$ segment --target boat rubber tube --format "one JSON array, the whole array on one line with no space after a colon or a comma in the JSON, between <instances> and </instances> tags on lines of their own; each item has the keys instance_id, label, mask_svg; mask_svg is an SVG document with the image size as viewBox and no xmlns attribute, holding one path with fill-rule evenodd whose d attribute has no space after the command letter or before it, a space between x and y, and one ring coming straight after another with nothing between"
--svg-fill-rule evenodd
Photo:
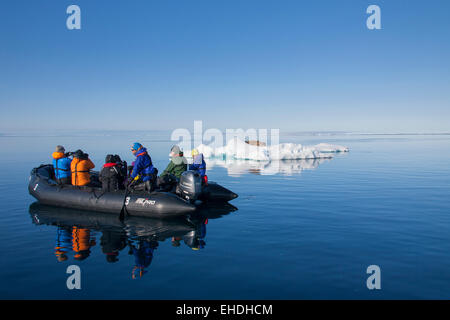
<instances>
[{"instance_id":1,"label":"boat rubber tube","mask_svg":"<svg viewBox=\"0 0 450 320\"><path fill-rule=\"evenodd\" d=\"M80 187L68 185L60 186L52 178L52 165L43 165L32 170L28 187L29 193L43 204L76 209L113 213L118 216L122 208L126 194L124 190L103 193L100 188L86 187ZM179 216L183 216L194 212L196 207L172 193L162 192L155 192L149 193L132 191L125 200L126 209L130 216L162 218L169 218Z\"/></svg>"},{"instance_id":2,"label":"boat rubber tube","mask_svg":"<svg viewBox=\"0 0 450 320\"><path fill-rule=\"evenodd\" d=\"M199 197L200 200L204 201L221 202L225 202L230 201L238 197L238 195L237 194L218 184L214 182L208 182L208 184L202 187L202 192Z\"/></svg>"},{"instance_id":3,"label":"boat rubber tube","mask_svg":"<svg viewBox=\"0 0 450 320\"><path fill-rule=\"evenodd\" d=\"M71 209L63 209L56 207L44 205L38 202L36 202L30 205L29 210L33 223L39 225L50 225L71 227L74 226L96 230L104 230L118 232L126 232L134 236L145 237L151 237L155 240L162 241L171 237L182 236L194 230L196 226L181 217L172 219L156 219L140 217L131 217L122 223L113 215L105 213Z\"/></svg>"}]
</instances>

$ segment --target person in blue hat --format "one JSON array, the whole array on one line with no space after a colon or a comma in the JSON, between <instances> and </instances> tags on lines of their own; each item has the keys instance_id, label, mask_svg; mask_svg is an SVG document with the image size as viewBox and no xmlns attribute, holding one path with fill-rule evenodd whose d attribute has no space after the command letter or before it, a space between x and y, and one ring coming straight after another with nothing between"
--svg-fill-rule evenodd
<instances>
[{"instance_id":1,"label":"person in blue hat","mask_svg":"<svg viewBox=\"0 0 450 320\"><path fill-rule=\"evenodd\" d=\"M155 185L157 174L157 169L153 166L151 158L146 149L139 143L137 142L132 145L131 150L136 157L131 175L131 179L136 182L134 189L137 190L153 191Z\"/></svg>"}]
</instances>

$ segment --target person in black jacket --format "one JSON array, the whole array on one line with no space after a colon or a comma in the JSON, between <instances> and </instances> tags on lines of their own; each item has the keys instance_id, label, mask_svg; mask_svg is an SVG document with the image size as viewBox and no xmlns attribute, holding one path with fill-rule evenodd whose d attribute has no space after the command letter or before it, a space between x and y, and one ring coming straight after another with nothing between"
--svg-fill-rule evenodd
<instances>
[{"instance_id":1,"label":"person in black jacket","mask_svg":"<svg viewBox=\"0 0 450 320\"><path fill-rule=\"evenodd\" d=\"M99 178L102 184L102 192L110 192L119 190L123 188L123 183L125 179L123 172L123 167L126 168L126 163L124 167L122 163L116 161L121 159L117 156L111 155L107 155L105 159L105 163L100 173Z\"/></svg>"},{"instance_id":2,"label":"person in black jacket","mask_svg":"<svg viewBox=\"0 0 450 320\"><path fill-rule=\"evenodd\" d=\"M124 190L126 186L127 178L128 174L127 169L128 168L127 163L126 161L122 161L119 155L114 155L113 158L113 162L117 163L116 164L116 166L119 172L119 188L120 190Z\"/></svg>"}]
</instances>

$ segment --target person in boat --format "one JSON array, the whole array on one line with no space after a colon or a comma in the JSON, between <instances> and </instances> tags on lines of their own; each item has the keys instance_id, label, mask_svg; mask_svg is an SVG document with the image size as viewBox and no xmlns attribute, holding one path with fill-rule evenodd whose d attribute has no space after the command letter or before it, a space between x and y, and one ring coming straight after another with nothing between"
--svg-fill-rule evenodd
<instances>
[{"instance_id":1,"label":"person in boat","mask_svg":"<svg viewBox=\"0 0 450 320\"><path fill-rule=\"evenodd\" d=\"M110 230L104 229L106 230L102 230L102 235L100 239L101 250L105 254L107 262L112 263L119 261L118 257L120 251L127 247L127 237L125 231L118 232L115 230Z\"/></svg>"},{"instance_id":2,"label":"person in boat","mask_svg":"<svg viewBox=\"0 0 450 320\"><path fill-rule=\"evenodd\" d=\"M73 153L73 159L71 163L72 185L77 186L85 186L89 185L91 181L90 176L90 170L96 167L95 166L94 163L89 159L89 155L85 153L81 150L78 150Z\"/></svg>"},{"instance_id":3,"label":"person in boat","mask_svg":"<svg viewBox=\"0 0 450 320\"><path fill-rule=\"evenodd\" d=\"M68 253L72 248L72 236L71 231L68 227L62 226L58 226L57 233L57 237L55 247L55 255L59 263L68 260Z\"/></svg>"},{"instance_id":4,"label":"person in boat","mask_svg":"<svg viewBox=\"0 0 450 320\"><path fill-rule=\"evenodd\" d=\"M200 224L196 227L196 230L190 232L183 236L184 243L193 250L199 250L204 248L206 244L205 240L206 234L206 225L208 222L207 218L205 221Z\"/></svg>"},{"instance_id":5,"label":"person in boat","mask_svg":"<svg viewBox=\"0 0 450 320\"><path fill-rule=\"evenodd\" d=\"M55 178L58 184L67 185L71 184L71 160L65 152L65 148L59 144L55 150L56 151L52 154L53 160L53 165L55 174Z\"/></svg>"},{"instance_id":6,"label":"person in boat","mask_svg":"<svg viewBox=\"0 0 450 320\"><path fill-rule=\"evenodd\" d=\"M206 183L206 163L205 163L203 154L198 151L197 149L193 149L191 153L191 154L193 158L193 163L189 165L189 170L197 171L202 177L202 181Z\"/></svg>"},{"instance_id":7,"label":"person in boat","mask_svg":"<svg viewBox=\"0 0 450 320\"><path fill-rule=\"evenodd\" d=\"M170 156L170 162L166 168L158 178L158 186L165 189L169 189L175 185L180 178L182 173L187 170L187 161L182 152L179 146L175 145L171 149L169 156Z\"/></svg>"},{"instance_id":8,"label":"person in boat","mask_svg":"<svg viewBox=\"0 0 450 320\"><path fill-rule=\"evenodd\" d=\"M126 185L126 182L128 174L127 167L128 169L127 163L126 161L122 161L119 155L115 155L112 157L114 157L113 161L117 164L117 167L120 173L119 178L119 189L121 190L125 189Z\"/></svg>"},{"instance_id":9,"label":"person in boat","mask_svg":"<svg viewBox=\"0 0 450 320\"><path fill-rule=\"evenodd\" d=\"M147 274L146 268L148 268L152 262L154 250L158 247L158 242L154 240L150 239L141 239L137 245L137 246L130 242L130 252L134 255L135 259L135 265L132 270L132 279L136 279L136 271L138 271L139 276L141 279L146 272Z\"/></svg>"},{"instance_id":10,"label":"person in boat","mask_svg":"<svg viewBox=\"0 0 450 320\"><path fill-rule=\"evenodd\" d=\"M81 261L89 257L91 252L90 248L96 245L95 237L91 237L91 231L90 229L73 226L72 233L72 248L74 252L74 259Z\"/></svg>"},{"instance_id":11,"label":"person in boat","mask_svg":"<svg viewBox=\"0 0 450 320\"><path fill-rule=\"evenodd\" d=\"M119 190L123 188L123 183L125 179L123 169L123 165L120 164L120 158L116 155L108 154L105 159L105 163L99 175L99 179L102 184L102 192L110 192Z\"/></svg>"},{"instance_id":12,"label":"person in boat","mask_svg":"<svg viewBox=\"0 0 450 320\"><path fill-rule=\"evenodd\" d=\"M151 158L146 149L141 144L136 142L131 148L132 153L137 157L134 163L133 169L130 178L136 183L133 188L137 190L153 191L155 187L157 174L157 169L153 166Z\"/></svg>"}]
</instances>

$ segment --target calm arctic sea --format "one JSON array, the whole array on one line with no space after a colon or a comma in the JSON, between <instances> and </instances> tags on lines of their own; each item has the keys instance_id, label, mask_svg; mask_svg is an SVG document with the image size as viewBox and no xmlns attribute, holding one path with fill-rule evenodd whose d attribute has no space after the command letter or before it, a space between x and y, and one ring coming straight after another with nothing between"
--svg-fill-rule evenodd
<instances>
[{"instance_id":1,"label":"calm arctic sea","mask_svg":"<svg viewBox=\"0 0 450 320\"><path fill-rule=\"evenodd\" d=\"M320 135L302 134L281 136L281 141L311 144L326 142L348 146L351 152L323 161L294 161L273 164L238 161L209 163L208 177L239 194L239 198L231 202L234 207L203 210L203 218L189 225L182 221L132 220L122 225L113 217L106 215L94 220L82 212L39 206L27 191L28 175L33 166L48 162L56 144L63 144L68 151L81 148L89 154L97 167L101 167L106 153L117 153L131 163L132 157L128 147L137 140L149 148L155 164L161 170L166 167L171 144L169 134L164 132L138 133L129 132L58 136L0 136L0 299L35 298L216 299L330 299L450 298L450 135ZM81 267L81 290L68 290L66 286L66 268L73 263ZM368 290L366 286L368 265L378 265L381 269L381 290Z\"/></svg>"}]
</instances>

